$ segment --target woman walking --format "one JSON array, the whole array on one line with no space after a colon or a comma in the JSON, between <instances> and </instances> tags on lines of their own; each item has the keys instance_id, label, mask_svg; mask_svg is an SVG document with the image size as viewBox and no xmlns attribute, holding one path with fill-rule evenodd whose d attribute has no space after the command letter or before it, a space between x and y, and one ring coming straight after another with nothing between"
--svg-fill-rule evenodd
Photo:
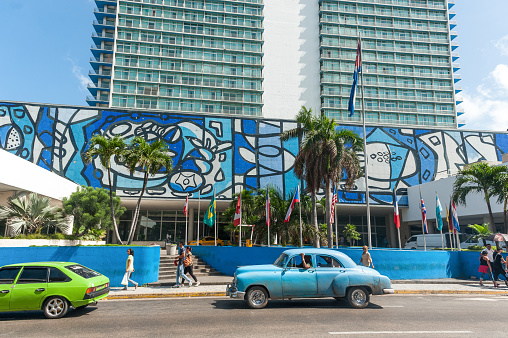
<instances>
[{"instance_id":1,"label":"woman walking","mask_svg":"<svg viewBox=\"0 0 508 338\"><path fill-rule=\"evenodd\" d=\"M131 276L134 271L134 253L133 249L129 249L127 250L128 256L126 263L126 271L123 279L121 284L125 287L121 290L127 290L128 284L129 282L133 284L135 288L136 291L138 284L138 283L130 279Z\"/></svg>"},{"instance_id":2,"label":"woman walking","mask_svg":"<svg viewBox=\"0 0 508 338\"><path fill-rule=\"evenodd\" d=\"M193 261L192 248L188 246L186 249L184 263L184 275L188 274L194 279L196 287L200 285L200 283L197 279L193 272ZM182 279L182 285L184 282L183 277Z\"/></svg>"},{"instance_id":3,"label":"woman walking","mask_svg":"<svg viewBox=\"0 0 508 338\"><path fill-rule=\"evenodd\" d=\"M372 266L372 268L374 268L373 261L372 261L370 253L368 252L368 248L367 246L363 246L363 251L359 265L363 265L364 267L368 267Z\"/></svg>"},{"instance_id":4,"label":"woman walking","mask_svg":"<svg viewBox=\"0 0 508 338\"><path fill-rule=\"evenodd\" d=\"M491 267L489 259L487 255L487 251L482 251L479 259L480 261L479 271L480 273L480 286L483 286L483 280L486 273L488 277L489 276L488 272L489 268L492 272L492 267Z\"/></svg>"}]
</instances>

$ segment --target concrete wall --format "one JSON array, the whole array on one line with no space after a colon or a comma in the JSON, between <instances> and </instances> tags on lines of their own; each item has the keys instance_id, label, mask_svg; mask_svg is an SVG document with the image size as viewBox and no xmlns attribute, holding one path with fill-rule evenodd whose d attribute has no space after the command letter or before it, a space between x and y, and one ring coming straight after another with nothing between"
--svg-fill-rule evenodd
<instances>
[{"instance_id":1,"label":"concrete wall","mask_svg":"<svg viewBox=\"0 0 508 338\"><path fill-rule=\"evenodd\" d=\"M470 277L469 272L463 271L463 264L475 264L469 257L463 262L460 255L464 253L443 251L429 251L405 250L375 249L370 251L376 270L392 279L426 279ZM271 264L287 248L277 247L255 247L251 248L198 246L193 248L193 252L217 270L227 275L233 275L238 266L258 264ZM339 249L355 261L359 263L362 252L360 248ZM475 268L477 272L478 267L476 262Z\"/></svg>"},{"instance_id":2,"label":"concrete wall","mask_svg":"<svg viewBox=\"0 0 508 338\"><path fill-rule=\"evenodd\" d=\"M0 266L11 264L31 262L56 261L66 261L78 263L88 267L106 276L110 279L110 286L121 286L121 281L124 274L127 256L127 246L95 246L81 247L83 246L61 247L32 247L0 248ZM159 273L160 246L140 247L132 247L135 254L133 279L141 285L146 283L157 282Z\"/></svg>"}]
</instances>

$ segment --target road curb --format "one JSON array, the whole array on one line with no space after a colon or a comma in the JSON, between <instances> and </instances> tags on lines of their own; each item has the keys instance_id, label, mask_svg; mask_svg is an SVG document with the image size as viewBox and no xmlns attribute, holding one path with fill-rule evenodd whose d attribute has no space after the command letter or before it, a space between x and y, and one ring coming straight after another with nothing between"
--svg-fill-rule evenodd
<instances>
[{"instance_id":1,"label":"road curb","mask_svg":"<svg viewBox=\"0 0 508 338\"><path fill-rule=\"evenodd\" d=\"M209 292L195 292L173 293L163 293L143 294L121 295L108 295L107 299L138 299L159 298L168 298L191 297L199 297L222 296L226 296L226 292L222 291L211 291Z\"/></svg>"},{"instance_id":2,"label":"road curb","mask_svg":"<svg viewBox=\"0 0 508 338\"><path fill-rule=\"evenodd\" d=\"M474 290L470 291L458 290L395 290L394 294L450 294L473 294L496 295L508 295L507 291L486 291Z\"/></svg>"}]
</instances>

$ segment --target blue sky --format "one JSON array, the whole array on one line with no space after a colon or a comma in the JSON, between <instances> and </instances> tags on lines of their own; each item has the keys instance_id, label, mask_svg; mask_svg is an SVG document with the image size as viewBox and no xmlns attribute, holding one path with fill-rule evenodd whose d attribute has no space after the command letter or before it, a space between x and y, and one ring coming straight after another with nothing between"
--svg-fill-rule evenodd
<instances>
[{"instance_id":1,"label":"blue sky","mask_svg":"<svg viewBox=\"0 0 508 338\"><path fill-rule=\"evenodd\" d=\"M92 27L94 2L90 0L0 0L3 33L0 37L1 52L0 57L0 99L35 102L77 105L86 105L85 98L88 93L85 86L89 81L88 76ZM508 129L508 27L506 16L508 12L508 0L455 0L456 19L460 46L457 51L460 55L458 62L462 68L459 72L463 80L458 83L463 89L464 106L465 114L458 119L466 120L466 129L504 130Z\"/></svg>"}]
</instances>

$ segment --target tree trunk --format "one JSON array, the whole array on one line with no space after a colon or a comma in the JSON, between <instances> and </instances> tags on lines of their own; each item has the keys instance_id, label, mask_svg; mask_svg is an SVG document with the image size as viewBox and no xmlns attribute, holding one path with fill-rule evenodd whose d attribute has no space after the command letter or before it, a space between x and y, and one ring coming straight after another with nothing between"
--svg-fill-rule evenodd
<instances>
[{"instance_id":1,"label":"tree trunk","mask_svg":"<svg viewBox=\"0 0 508 338\"><path fill-rule=\"evenodd\" d=\"M332 229L331 220L330 222L331 210L331 197L332 199L331 192L331 182L328 178L326 181L325 194L325 208L326 212L325 213L327 228L327 240L328 248L332 248L333 246Z\"/></svg>"},{"instance_id":2,"label":"tree trunk","mask_svg":"<svg viewBox=\"0 0 508 338\"><path fill-rule=\"evenodd\" d=\"M485 197L485 201L486 201L490 219L491 223L489 224L489 228L491 232L495 233L496 231L496 229L494 219L490 202L490 198L489 198L487 190L484 190Z\"/></svg>"},{"instance_id":3,"label":"tree trunk","mask_svg":"<svg viewBox=\"0 0 508 338\"><path fill-rule=\"evenodd\" d=\"M504 233L507 234L508 232L508 221L507 216L508 201L508 197L505 197L504 204L503 212L504 218ZM508 251L508 247L507 245L507 249Z\"/></svg>"},{"instance_id":4,"label":"tree trunk","mask_svg":"<svg viewBox=\"0 0 508 338\"><path fill-rule=\"evenodd\" d=\"M320 248L319 228L317 218L317 202L316 195L314 192L311 196L312 200L312 221L316 232L314 240L314 247L316 248Z\"/></svg>"},{"instance_id":5,"label":"tree trunk","mask_svg":"<svg viewBox=\"0 0 508 338\"><path fill-rule=\"evenodd\" d=\"M128 245L132 242L137 225L139 214L140 207L140 203L147 185L148 177L148 172L145 172L142 189L141 193L138 199L132 221L128 239L127 241L127 245Z\"/></svg>"},{"instance_id":6,"label":"tree trunk","mask_svg":"<svg viewBox=\"0 0 508 338\"><path fill-rule=\"evenodd\" d=\"M117 224L115 215L113 199L113 195L111 181L111 173L110 166L108 166L108 182L109 188L110 202L111 216L112 218L115 235L119 243L122 245L124 244L120 237Z\"/></svg>"}]
</instances>

